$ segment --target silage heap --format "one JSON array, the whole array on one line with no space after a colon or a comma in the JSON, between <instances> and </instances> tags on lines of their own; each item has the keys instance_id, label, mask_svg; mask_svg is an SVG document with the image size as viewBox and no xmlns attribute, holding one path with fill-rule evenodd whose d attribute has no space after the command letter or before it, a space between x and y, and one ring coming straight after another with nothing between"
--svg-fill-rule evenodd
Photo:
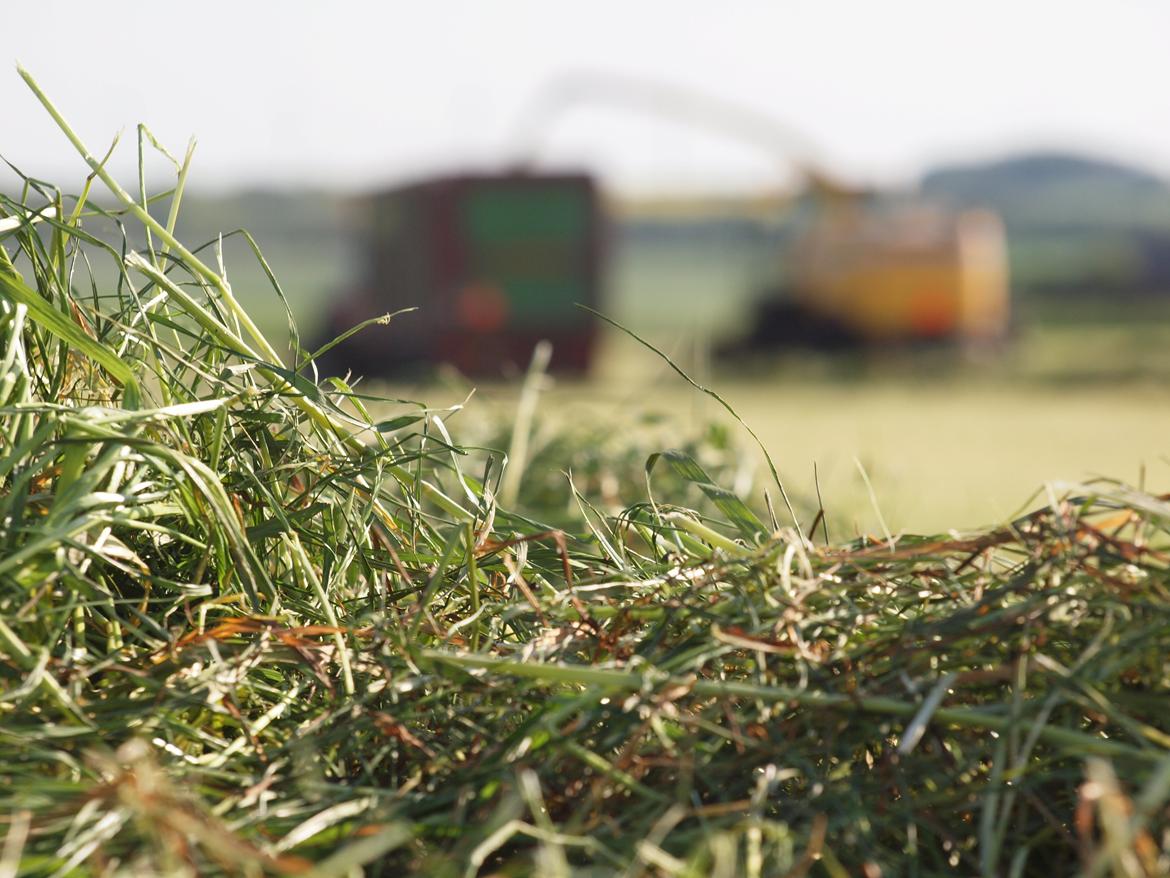
<instances>
[{"instance_id":1,"label":"silage heap","mask_svg":"<svg viewBox=\"0 0 1170 878\"><path fill-rule=\"evenodd\" d=\"M2 874L346 874L737 875L1164 874L1169 867L1170 715L1166 703L1170 613L1165 499L1110 484L1066 490L1034 514L982 535L831 544L768 522L713 484L691 454L674 453L655 462L678 492L609 516L581 495L577 528L566 534L541 523L548 509L499 510L493 498L503 462L459 449L437 413L418 405L374 405L340 381L317 381L304 351L283 362L236 302L211 244L194 252L172 236L189 161L176 162L178 185L145 208L91 160L95 175L120 201L116 211L33 182L3 201L0 240L0 818L7 827ZM126 232L113 246L88 230L102 221ZM700 497L699 511L663 504Z\"/></svg>"}]
</instances>

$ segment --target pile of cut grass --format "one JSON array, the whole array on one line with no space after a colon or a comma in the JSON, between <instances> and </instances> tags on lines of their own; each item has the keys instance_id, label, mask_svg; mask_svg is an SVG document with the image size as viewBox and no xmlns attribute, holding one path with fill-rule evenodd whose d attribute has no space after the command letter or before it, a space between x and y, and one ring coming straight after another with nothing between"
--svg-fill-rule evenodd
<instances>
[{"instance_id":1,"label":"pile of cut grass","mask_svg":"<svg viewBox=\"0 0 1170 878\"><path fill-rule=\"evenodd\" d=\"M1166 709L1170 642L1169 503L1113 484L1077 489L1009 526L980 535L829 544L760 516L714 484L690 453L665 453L648 464L703 495L705 512L665 505L661 495L610 517L564 488L580 515L569 533L495 504L503 456L474 472L437 411L406 403L384 420L344 381L318 381L304 352L288 367L235 301L223 270L173 237L190 158L176 162L177 186L152 200L119 188L29 79L30 84L118 201L112 210L29 179L19 196L0 198L0 817L6 830L0 874L740 875L1163 874L1170 868L1170 714ZM86 231L99 217L126 231L115 245ZM99 260L116 267L115 284L90 283Z\"/></svg>"}]
</instances>

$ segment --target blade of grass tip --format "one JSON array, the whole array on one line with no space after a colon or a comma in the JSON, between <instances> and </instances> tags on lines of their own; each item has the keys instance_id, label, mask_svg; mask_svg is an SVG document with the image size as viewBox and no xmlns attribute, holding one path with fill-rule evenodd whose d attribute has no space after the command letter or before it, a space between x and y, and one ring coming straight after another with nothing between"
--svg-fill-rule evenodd
<instances>
[{"instance_id":1,"label":"blade of grass tip","mask_svg":"<svg viewBox=\"0 0 1170 878\"><path fill-rule=\"evenodd\" d=\"M314 569L313 565L303 547L298 535L294 532L282 534L282 540L294 555L302 572L320 602L327 621L334 629L342 629L331 601ZM336 630L333 637L338 653L338 658L342 673L345 693L349 696L355 695L355 688L348 648L343 634Z\"/></svg>"},{"instance_id":2,"label":"blade of grass tip","mask_svg":"<svg viewBox=\"0 0 1170 878\"><path fill-rule=\"evenodd\" d=\"M141 124L137 125L138 186L142 209L149 212L149 204L146 185L145 164L145 126ZM146 249L155 265L158 266L158 255L155 249L149 226L146 230Z\"/></svg>"},{"instance_id":3,"label":"blade of grass tip","mask_svg":"<svg viewBox=\"0 0 1170 878\"><path fill-rule=\"evenodd\" d=\"M397 316L417 310L416 306L380 315L363 321L352 327L306 356L297 364L296 371L301 370L312 361L317 359L354 335L373 325L387 325Z\"/></svg>"},{"instance_id":4,"label":"blade of grass tip","mask_svg":"<svg viewBox=\"0 0 1170 878\"><path fill-rule=\"evenodd\" d=\"M879 505L876 494L866 470L859 458L855 457L854 460L866 487L870 501L887 542L890 551L895 551L895 543L890 530L887 525Z\"/></svg>"},{"instance_id":5,"label":"blade of grass tip","mask_svg":"<svg viewBox=\"0 0 1170 878\"><path fill-rule=\"evenodd\" d=\"M177 172L180 170L180 162L155 136L151 130L145 124L139 123L138 128L141 136L145 136L152 146L170 162ZM187 156L189 157L194 145L193 137L189 142Z\"/></svg>"},{"instance_id":6,"label":"blade of grass tip","mask_svg":"<svg viewBox=\"0 0 1170 878\"><path fill-rule=\"evenodd\" d=\"M612 543L613 533L606 524L605 515L590 503L576 487L571 470L564 473L572 495L584 523L608 559L621 571L627 571L629 567L625 558L614 547Z\"/></svg>"},{"instance_id":7,"label":"blade of grass tip","mask_svg":"<svg viewBox=\"0 0 1170 878\"><path fill-rule=\"evenodd\" d=\"M827 515L825 511L819 480L819 475L817 461L813 461L814 482L823 533L824 541L826 545L830 545L830 538L827 526Z\"/></svg>"},{"instance_id":8,"label":"blade of grass tip","mask_svg":"<svg viewBox=\"0 0 1170 878\"><path fill-rule=\"evenodd\" d=\"M171 197L171 202L167 220L166 229L169 235L173 237L181 202L185 192L185 188L196 144L196 139L192 137L189 141L187 149L182 162L178 169L176 186ZM169 250L169 243L164 241L160 250L160 256L165 257Z\"/></svg>"},{"instance_id":9,"label":"blade of grass tip","mask_svg":"<svg viewBox=\"0 0 1170 878\"><path fill-rule=\"evenodd\" d=\"M77 197L74 209L67 221L67 225L75 229L79 227L81 215L88 201L89 194L92 188L93 182L92 174L87 176L81 192Z\"/></svg>"},{"instance_id":10,"label":"blade of grass tip","mask_svg":"<svg viewBox=\"0 0 1170 878\"><path fill-rule=\"evenodd\" d=\"M541 340L534 349L529 368L525 378L517 408L503 481L500 488L499 502L506 508L514 506L518 498L520 483L526 463L529 442L538 399L551 356L552 347L549 342Z\"/></svg>"},{"instance_id":11,"label":"blade of grass tip","mask_svg":"<svg viewBox=\"0 0 1170 878\"><path fill-rule=\"evenodd\" d=\"M741 426L748 432L765 458L774 481L785 503L794 527L803 541L803 531L781 480L776 466L765 445L756 433L739 415L732 406L715 391L696 382L663 351L631 330L598 311L585 305L578 303L578 307L590 313L624 333L657 355L691 386L714 399Z\"/></svg>"},{"instance_id":12,"label":"blade of grass tip","mask_svg":"<svg viewBox=\"0 0 1170 878\"><path fill-rule=\"evenodd\" d=\"M768 515L768 520L771 527L771 533L777 532L780 528L770 492L765 489L764 494L765 507Z\"/></svg>"}]
</instances>

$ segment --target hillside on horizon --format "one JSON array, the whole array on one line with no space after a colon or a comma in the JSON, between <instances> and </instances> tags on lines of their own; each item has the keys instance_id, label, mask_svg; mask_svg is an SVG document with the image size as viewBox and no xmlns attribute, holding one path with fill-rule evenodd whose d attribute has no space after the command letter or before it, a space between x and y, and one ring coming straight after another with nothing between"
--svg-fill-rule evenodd
<instances>
[{"instance_id":1,"label":"hillside on horizon","mask_svg":"<svg viewBox=\"0 0 1170 878\"><path fill-rule=\"evenodd\" d=\"M1103 226L1170 230L1170 182L1147 170L1121 161L1075 153L1051 150L1015 154L1001 158L970 163L938 166L924 174L919 187L921 194L963 205L988 207L1000 213L1011 228L1090 228Z\"/></svg>"}]
</instances>

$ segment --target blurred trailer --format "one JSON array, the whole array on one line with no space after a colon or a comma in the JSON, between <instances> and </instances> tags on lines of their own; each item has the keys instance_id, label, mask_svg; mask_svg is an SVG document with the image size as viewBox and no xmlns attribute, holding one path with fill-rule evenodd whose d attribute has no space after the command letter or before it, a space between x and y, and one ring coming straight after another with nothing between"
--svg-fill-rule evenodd
<instances>
[{"instance_id":1,"label":"blurred trailer","mask_svg":"<svg viewBox=\"0 0 1170 878\"><path fill-rule=\"evenodd\" d=\"M580 174L505 173L447 176L400 187L368 198L368 237L363 247L368 261L364 282L330 310L330 338L376 315L417 307L419 311L396 318L389 329L374 327L355 334L329 353L326 370L387 376L412 365L449 363L467 375L490 377L525 368L538 341L552 342L551 370L580 373L589 370L597 340L596 318L577 303L598 308L601 296L604 225L597 188L591 176Z\"/></svg>"}]
</instances>

